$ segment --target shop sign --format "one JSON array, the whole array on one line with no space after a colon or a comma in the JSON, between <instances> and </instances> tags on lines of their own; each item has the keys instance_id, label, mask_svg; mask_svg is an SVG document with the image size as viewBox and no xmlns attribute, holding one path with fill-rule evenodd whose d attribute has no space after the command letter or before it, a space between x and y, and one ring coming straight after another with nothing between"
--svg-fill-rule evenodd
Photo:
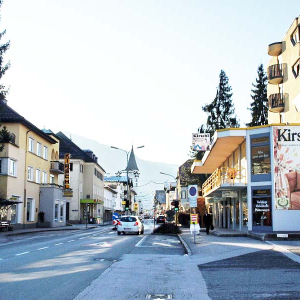
<instances>
[{"instance_id":1,"label":"shop sign","mask_svg":"<svg viewBox=\"0 0 300 300\"><path fill-rule=\"evenodd\" d=\"M66 189L70 189L70 179L69 175L70 169L70 153L66 153L64 156L64 188Z\"/></svg>"},{"instance_id":2,"label":"shop sign","mask_svg":"<svg viewBox=\"0 0 300 300\"><path fill-rule=\"evenodd\" d=\"M238 192L236 191L222 191L222 198L228 198L226 197L231 198L237 198L238 196Z\"/></svg>"},{"instance_id":3,"label":"shop sign","mask_svg":"<svg viewBox=\"0 0 300 300\"><path fill-rule=\"evenodd\" d=\"M63 190L63 197L73 197L73 190L71 189L65 189L67 190Z\"/></svg>"},{"instance_id":4,"label":"shop sign","mask_svg":"<svg viewBox=\"0 0 300 300\"><path fill-rule=\"evenodd\" d=\"M192 133L192 147L193 151L205 151L210 150L211 146L210 145L210 134L208 133Z\"/></svg>"},{"instance_id":5,"label":"shop sign","mask_svg":"<svg viewBox=\"0 0 300 300\"><path fill-rule=\"evenodd\" d=\"M122 201L122 205L126 205L126 200L124 201Z\"/></svg>"}]
</instances>

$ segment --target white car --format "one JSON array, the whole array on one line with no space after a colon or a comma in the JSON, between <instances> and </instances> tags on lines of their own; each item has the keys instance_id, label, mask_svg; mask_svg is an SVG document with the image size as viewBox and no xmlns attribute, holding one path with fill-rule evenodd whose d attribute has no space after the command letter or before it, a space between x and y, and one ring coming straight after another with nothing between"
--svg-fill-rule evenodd
<instances>
[{"instance_id":1,"label":"white car","mask_svg":"<svg viewBox=\"0 0 300 300\"><path fill-rule=\"evenodd\" d=\"M144 226L142 222L138 216L122 216L119 221L118 225L117 226L117 234L120 235L122 231L123 233L124 234L128 233L143 234L144 232Z\"/></svg>"}]
</instances>

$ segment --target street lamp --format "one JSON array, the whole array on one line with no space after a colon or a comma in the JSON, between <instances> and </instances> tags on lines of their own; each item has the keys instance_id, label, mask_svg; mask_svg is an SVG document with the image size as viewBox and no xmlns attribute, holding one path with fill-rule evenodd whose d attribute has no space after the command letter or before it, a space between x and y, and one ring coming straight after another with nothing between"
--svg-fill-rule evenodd
<instances>
[{"instance_id":1,"label":"street lamp","mask_svg":"<svg viewBox=\"0 0 300 300\"><path fill-rule=\"evenodd\" d=\"M129 159L129 153L133 150L133 146L132 149L129 151L127 151L123 149L113 146L110 147L113 149L120 150L125 152L127 157L126 173L127 181L127 200L129 200L129 181L128 177L129 173L128 167ZM143 145L135 148L136 149L144 148L145 146Z\"/></svg>"}]
</instances>

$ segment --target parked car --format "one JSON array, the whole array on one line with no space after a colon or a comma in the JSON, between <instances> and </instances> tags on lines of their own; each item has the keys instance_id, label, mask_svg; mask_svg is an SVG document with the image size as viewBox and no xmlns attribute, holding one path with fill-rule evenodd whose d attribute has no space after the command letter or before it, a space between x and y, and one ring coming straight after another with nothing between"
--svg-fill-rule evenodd
<instances>
[{"instance_id":1,"label":"parked car","mask_svg":"<svg viewBox=\"0 0 300 300\"><path fill-rule=\"evenodd\" d=\"M166 223L166 219L165 216L158 216L156 220L157 225L158 223L162 223L165 224Z\"/></svg>"},{"instance_id":2,"label":"parked car","mask_svg":"<svg viewBox=\"0 0 300 300\"><path fill-rule=\"evenodd\" d=\"M144 226L142 222L138 216L122 216L119 221L119 222L117 226L117 233L119 236L122 232L124 234L128 233L143 234L144 232Z\"/></svg>"}]
</instances>

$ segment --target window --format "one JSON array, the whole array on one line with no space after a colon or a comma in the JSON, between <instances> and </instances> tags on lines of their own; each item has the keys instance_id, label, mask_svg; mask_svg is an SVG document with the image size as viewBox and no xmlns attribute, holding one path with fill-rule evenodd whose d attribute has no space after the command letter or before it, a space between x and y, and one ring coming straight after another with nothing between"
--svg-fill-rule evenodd
<instances>
[{"instance_id":1,"label":"window","mask_svg":"<svg viewBox=\"0 0 300 300\"><path fill-rule=\"evenodd\" d=\"M47 172L44 172L43 170L42 175L42 183L45 184L47 183Z\"/></svg>"},{"instance_id":2,"label":"window","mask_svg":"<svg viewBox=\"0 0 300 300\"><path fill-rule=\"evenodd\" d=\"M10 139L11 143L15 144L15 134L11 133L10 134Z\"/></svg>"},{"instance_id":3,"label":"window","mask_svg":"<svg viewBox=\"0 0 300 300\"><path fill-rule=\"evenodd\" d=\"M34 199L32 198L27 198L26 207L27 205L27 211L26 209L27 216L26 220L29 221L34 221L34 216L35 206Z\"/></svg>"},{"instance_id":4,"label":"window","mask_svg":"<svg viewBox=\"0 0 300 300\"><path fill-rule=\"evenodd\" d=\"M266 136L256 136L252 138L251 139L251 171L252 175L266 174L270 174L271 170L270 153L270 147L269 136L264 135Z\"/></svg>"},{"instance_id":5,"label":"window","mask_svg":"<svg viewBox=\"0 0 300 300\"><path fill-rule=\"evenodd\" d=\"M83 173L83 165L81 163L80 168L80 172Z\"/></svg>"},{"instance_id":6,"label":"window","mask_svg":"<svg viewBox=\"0 0 300 300\"><path fill-rule=\"evenodd\" d=\"M181 191L181 199L186 199L186 191Z\"/></svg>"},{"instance_id":7,"label":"window","mask_svg":"<svg viewBox=\"0 0 300 300\"><path fill-rule=\"evenodd\" d=\"M50 184L54 184L55 183L55 179L53 174L50 174Z\"/></svg>"},{"instance_id":8,"label":"window","mask_svg":"<svg viewBox=\"0 0 300 300\"><path fill-rule=\"evenodd\" d=\"M33 181L33 168L29 166L28 169L28 177L26 178L30 181Z\"/></svg>"},{"instance_id":9,"label":"window","mask_svg":"<svg viewBox=\"0 0 300 300\"><path fill-rule=\"evenodd\" d=\"M292 70L294 76L296 79L299 75L300 67L300 59L298 59L296 63L293 65Z\"/></svg>"},{"instance_id":10,"label":"window","mask_svg":"<svg viewBox=\"0 0 300 300\"><path fill-rule=\"evenodd\" d=\"M44 159L48 160L48 147L44 146L43 157Z\"/></svg>"},{"instance_id":11,"label":"window","mask_svg":"<svg viewBox=\"0 0 300 300\"><path fill-rule=\"evenodd\" d=\"M58 221L59 207L59 203L55 203L55 212L54 219L57 223Z\"/></svg>"},{"instance_id":12,"label":"window","mask_svg":"<svg viewBox=\"0 0 300 300\"><path fill-rule=\"evenodd\" d=\"M39 169L36 169L36 183L40 183L40 181L41 173Z\"/></svg>"},{"instance_id":13,"label":"window","mask_svg":"<svg viewBox=\"0 0 300 300\"><path fill-rule=\"evenodd\" d=\"M14 176L16 176L16 161L9 159L9 175Z\"/></svg>"},{"instance_id":14,"label":"window","mask_svg":"<svg viewBox=\"0 0 300 300\"><path fill-rule=\"evenodd\" d=\"M291 41L292 43L294 47L299 41L300 31L298 26L295 31L292 33L291 37Z\"/></svg>"},{"instance_id":15,"label":"window","mask_svg":"<svg viewBox=\"0 0 300 300\"><path fill-rule=\"evenodd\" d=\"M70 163L70 171L73 171L73 163Z\"/></svg>"},{"instance_id":16,"label":"window","mask_svg":"<svg viewBox=\"0 0 300 300\"><path fill-rule=\"evenodd\" d=\"M29 137L28 151L33 152L34 152L34 140L33 139Z\"/></svg>"},{"instance_id":17,"label":"window","mask_svg":"<svg viewBox=\"0 0 300 300\"><path fill-rule=\"evenodd\" d=\"M2 159L0 159L0 174L2 174Z\"/></svg>"},{"instance_id":18,"label":"window","mask_svg":"<svg viewBox=\"0 0 300 300\"><path fill-rule=\"evenodd\" d=\"M37 155L40 156L41 156L42 147L41 143L37 142Z\"/></svg>"},{"instance_id":19,"label":"window","mask_svg":"<svg viewBox=\"0 0 300 300\"><path fill-rule=\"evenodd\" d=\"M63 222L64 220L64 202L61 202L60 209L60 221Z\"/></svg>"}]
</instances>

